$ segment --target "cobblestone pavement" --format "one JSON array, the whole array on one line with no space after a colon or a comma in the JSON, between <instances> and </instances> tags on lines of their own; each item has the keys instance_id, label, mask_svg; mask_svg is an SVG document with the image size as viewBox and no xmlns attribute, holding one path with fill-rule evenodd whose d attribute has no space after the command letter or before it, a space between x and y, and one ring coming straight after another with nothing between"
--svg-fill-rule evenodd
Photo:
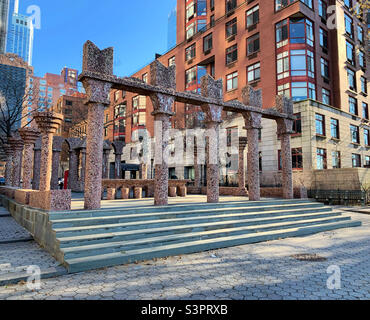
<instances>
[{"instance_id":1,"label":"cobblestone pavement","mask_svg":"<svg viewBox=\"0 0 370 320\"><path fill-rule=\"evenodd\" d=\"M370 216L351 212L352 219L363 221L363 226L359 228L343 229L301 238L293 238L236 247L165 259L103 269L76 274L67 275L42 281L41 289L33 292L24 285L0 287L0 299L68 299L161 299L245 299L249 300L264 299L280 299L295 300L300 299L313 300L322 299L326 300L347 299L370 299ZM331 275L327 273L328 267L337 265L341 272L341 289L329 290L326 283ZM328 260L319 262L298 261L291 255L308 253L316 254Z\"/></svg>"},{"instance_id":2,"label":"cobblestone pavement","mask_svg":"<svg viewBox=\"0 0 370 320\"><path fill-rule=\"evenodd\" d=\"M4 216L0 216L0 244L5 241L9 242L13 241L31 239L29 232L17 224L15 220L11 217ZM2 206L0 209L3 209Z\"/></svg>"}]
</instances>

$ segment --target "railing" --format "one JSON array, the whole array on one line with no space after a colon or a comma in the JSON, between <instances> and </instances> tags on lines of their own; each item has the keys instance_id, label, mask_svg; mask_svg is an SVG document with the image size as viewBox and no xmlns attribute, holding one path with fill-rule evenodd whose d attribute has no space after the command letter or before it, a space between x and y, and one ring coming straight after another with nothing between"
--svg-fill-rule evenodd
<instances>
[{"instance_id":1,"label":"railing","mask_svg":"<svg viewBox=\"0 0 370 320\"><path fill-rule=\"evenodd\" d=\"M313 198L320 202L328 203L330 205L336 204L345 205L353 205L360 204L364 206L366 205L368 200L366 192L360 191L352 191L330 190L310 190L308 193L309 198Z\"/></svg>"}]
</instances>

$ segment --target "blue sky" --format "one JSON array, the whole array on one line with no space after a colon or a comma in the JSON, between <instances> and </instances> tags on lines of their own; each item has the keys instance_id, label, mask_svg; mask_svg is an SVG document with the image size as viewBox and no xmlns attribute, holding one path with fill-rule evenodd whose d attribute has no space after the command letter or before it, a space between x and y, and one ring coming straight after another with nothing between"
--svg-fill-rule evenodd
<instances>
[{"instance_id":1,"label":"blue sky","mask_svg":"<svg viewBox=\"0 0 370 320\"><path fill-rule=\"evenodd\" d=\"M129 0L20 0L20 13L26 13L27 7L31 5L38 5L41 10L41 30L35 30L33 61L36 76L42 76L47 72L59 74L62 68L66 66L81 70L83 43L87 40L91 40L101 48L113 46L115 50L115 62L114 71L116 75L122 76L131 74L153 60L155 53L164 53L167 49L167 35L168 15L176 4L176 0L162 0L158 1L148 0L133 1Z\"/></svg>"}]
</instances>

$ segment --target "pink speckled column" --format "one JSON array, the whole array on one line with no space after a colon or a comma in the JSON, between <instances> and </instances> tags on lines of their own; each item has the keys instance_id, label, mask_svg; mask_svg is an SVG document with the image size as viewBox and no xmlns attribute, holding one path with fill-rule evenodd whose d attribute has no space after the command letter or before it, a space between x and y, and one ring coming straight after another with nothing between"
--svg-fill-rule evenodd
<instances>
[{"instance_id":1,"label":"pink speckled column","mask_svg":"<svg viewBox=\"0 0 370 320\"><path fill-rule=\"evenodd\" d=\"M208 135L206 139L206 155L207 177L207 203L219 203L219 192L220 176L219 153L219 132L220 124L219 122L209 121L207 124Z\"/></svg>"},{"instance_id":2,"label":"pink speckled column","mask_svg":"<svg viewBox=\"0 0 370 320\"><path fill-rule=\"evenodd\" d=\"M247 138L245 137L240 137L239 140L239 157L238 176L238 185L241 192L246 192L246 185L245 166L245 152L247 144Z\"/></svg>"},{"instance_id":3,"label":"pink speckled column","mask_svg":"<svg viewBox=\"0 0 370 320\"><path fill-rule=\"evenodd\" d=\"M220 174L219 153L219 132L222 114L222 107L211 104L201 106L206 116L207 132L207 152L206 156L207 172L207 199L208 203L219 203L219 178ZM210 75L206 75L201 80L201 86L202 96L222 101L223 99L223 85L222 80L215 81Z\"/></svg>"},{"instance_id":4,"label":"pink speckled column","mask_svg":"<svg viewBox=\"0 0 370 320\"><path fill-rule=\"evenodd\" d=\"M34 151L33 171L32 188L34 190L39 190L40 180L40 175L41 157L41 148L35 146Z\"/></svg>"},{"instance_id":5,"label":"pink speckled column","mask_svg":"<svg viewBox=\"0 0 370 320\"><path fill-rule=\"evenodd\" d=\"M14 151L14 154L12 160L12 180L11 184L13 187L20 188L21 184L21 178L22 160L22 156L23 152L24 144L23 140L21 139L19 135L16 136L8 138L8 142Z\"/></svg>"},{"instance_id":6,"label":"pink speckled column","mask_svg":"<svg viewBox=\"0 0 370 320\"><path fill-rule=\"evenodd\" d=\"M249 200L254 201L258 201L261 199L260 184L259 159L259 130L263 128L261 125L262 115L258 113L252 112L246 112L242 114L244 118L247 132L248 148L247 164L248 176L248 187ZM242 100L245 105L251 106L257 108L262 109L262 89L255 90L249 85L242 89Z\"/></svg>"},{"instance_id":7,"label":"pink speckled column","mask_svg":"<svg viewBox=\"0 0 370 320\"><path fill-rule=\"evenodd\" d=\"M109 179L109 161L110 149L104 149L103 156L103 161L102 174L102 178L105 179Z\"/></svg>"},{"instance_id":8,"label":"pink speckled column","mask_svg":"<svg viewBox=\"0 0 370 320\"><path fill-rule=\"evenodd\" d=\"M277 134L281 141L282 172L283 196L286 199L293 199L294 197L293 183L292 162L291 137L292 132L293 134L293 120L281 118L277 120ZM293 117L293 100L284 96L276 96L276 109L280 112L288 115Z\"/></svg>"},{"instance_id":9,"label":"pink speckled column","mask_svg":"<svg viewBox=\"0 0 370 320\"><path fill-rule=\"evenodd\" d=\"M70 150L69 155L69 165L68 184L68 189L75 190L76 188L77 183L78 179L78 157L76 151L77 150Z\"/></svg>"},{"instance_id":10,"label":"pink speckled column","mask_svg":"<svg viewBox=\"0 0 370 320\"><path fill-rule=\"evenodd\" d=\"M57 190L58 188L58 177L59 170L60 156L61 150L53 150L52 157L52 168L51 185L51 189L53 190Z\"/></svg>"},{"instance_id":11,"label":"pink speckled column","mask_svg":"<svg viewBox=\"0 0 370 320\"><path fill-rule=\"evenodd\" d=\"M61 124L63 120L63 115L51 112L39 112L34 115L34 118L42 134L41 160L40 173L40 191L51 191L51 183L52 161L53 140L53 136Z\"/></svg>"},{"instance_id":12,"label":"pink speckled column","mask_svg":"<svg viewBox=\"0 0 370 320\"><path fill-rule=\"evenodd\" d=\"M162 113L158 113L154 116L155 122L155 135L156 139L155 154L155 166L154 199L154 204L158 206L168 205L168 182L169 178L168 159L168 155L164 153L166 152L169 140L170 118L169 114Z\"/></svg>"},{"instance_id":13,"label":"pink speckled column","mask_svg":"<svg viewBox=\"0 0 370 320\"><path fill-rule=\"evenodd\" d=\"M103 155L104 114L105 106L106 105L94 103L89 103L88 118L87 141L86 157L85 190L85 209L100 209L101 205L102 186L101 183L102 177Z\"/></svg>"},{"instance_id":14,"label":"pink speckled column","mask_svg":"<svg viewBox=\"0 0 370 320\"><path fill-rule=\"evenodd\" d=\"M120 179L122 178L122 174L121 163L122 153L115 153L115 179Z\"/></svg>"},{"instance_id":15,"label":"pink speckled column","mask_svg":"<svg viewBox=\"0 0 370 320\"><path fill-rule=\"evenodd\" d=\"M23 181L22 188L28 190L32 188L32 184L31 183L33 166L34 154L34 145L40 134L39 130L35 128L26 128L28 127L18 130L24 142L24 146L23 167L23 174L22 179Z\"/></svg>"},{"instance_id":16,"label":"pink speckled column","mask_svg":"<svg viewBox=\"0 0 370 320\"><path fill-rule=\"evenodd\" d=\"M147 174L147 164L143 163L141 163L140 166L140 177L142 180L146 180L148 179Z\"/></svg>"},{"instance_id":17,"label":"pink speckled column","mask_svg":"<svg viewBox=\"0 0 370 320\"><path fill-rule=\"evenodd\" d=\"M83 148L80 150L81 160L80 178L80 186L81 190L84 190L85 179L86 167L86 150L87 149Z\"/></svg>"},{"instance_id":18,"label":"pink speckled column","mask_svg":"<svg viewBox=\"0 0 370 320\"><path fill-rule=\"evenodd\" d=\"M200 190L201 186L201 164L199 163L198 150L198 145L196 142L194 145L194 186Z\"/></svg>"},{"instance_id":19,"label":"pink speckled column","mask_svg":"<svg viewBox=\"0 0 370 320\"><path fill-rule=\"evenodd\" d=\"M168 177L169 179L168 164L169 156L167 148L169 140L170 119L174 114L172 111L173 105L175 100L174 97L163 94L154 94L150 96L154 111L153 113L155 122L155 137L156 141L155 150L155 163L154 204L158 206L168 205ZM168 89L176 89L176 73L175 66L171 66L167 68L156 59L150 66L150 84Z\"/></svg>"},{"instance_id":20,"label":"pink speckled column","mask_svg":"<svg viewBox=\"0 0 370 320\"><path fill-rule=\"evenodd\" d=\"M96 80L87 76L82 76L78 79L82 82L86 92L88 109L88 118L86 144L86 164L84 202L84 208L88 210L96 209L100 209L101 205L102 185L103 140L104 132L104 109L110 104L109 95L111 87L111 83L103 81ZM87 41L84 45L83 52L83 73L88 73L90 72L108 76L113 74L113 48L109 48L101 50L95 45L91 41Z\"/></svg>"},{"instance_id":21,"label":"pink speckled column","mask_svg":"<svg viewBox=\"0 0 370 320\"><path fill-rule=\"evenodd\" d=\"M6 144L2 146L6 155L6 159L5 178L5 185L7 186L11 186L12 184L12 171L13 157L14 151L10 145L8 144Z\"/></svg>"}]
</instances>

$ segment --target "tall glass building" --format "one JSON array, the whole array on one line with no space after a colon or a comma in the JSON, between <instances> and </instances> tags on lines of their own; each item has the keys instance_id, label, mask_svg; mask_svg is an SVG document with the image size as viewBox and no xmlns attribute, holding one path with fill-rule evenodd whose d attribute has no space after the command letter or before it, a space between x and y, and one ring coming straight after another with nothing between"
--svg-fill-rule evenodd
<instances>
[{"instance_id":1,"label":"tall glass building","mask_svg":"<svg viewBox=\"0 0 370 320\"><path fill-rule=\"evenodd\" d=\"M6 40L7 35L8 23L9 4L9 0L0 0L0 54L6 53L5 52Z\"/></svg>"},{"instance_id":2,"label":"tall glass building","mask_svg":"<svg viewBox=\"0 0 370 320\"><path fill-rule=\"evenodd\" d=\"M7 36L6 47L6 53L13 53L18 55L30 65L32 65L33 44L34 34L34 29L33 24L29 17L18 12L19 0L9 0L9 20Z\"/></svg>"},{"instance_id":3,"label":"tall glass building","mask_svg":"<svg viewBox=\"0 0 370 320\"><path fill-rule=\"evenodd\" d=\"M167 44L168 50L176 46L177 28L177 8L175 7L170 13L168 17L168 42Z\"/></svg>"}]
</instances>

